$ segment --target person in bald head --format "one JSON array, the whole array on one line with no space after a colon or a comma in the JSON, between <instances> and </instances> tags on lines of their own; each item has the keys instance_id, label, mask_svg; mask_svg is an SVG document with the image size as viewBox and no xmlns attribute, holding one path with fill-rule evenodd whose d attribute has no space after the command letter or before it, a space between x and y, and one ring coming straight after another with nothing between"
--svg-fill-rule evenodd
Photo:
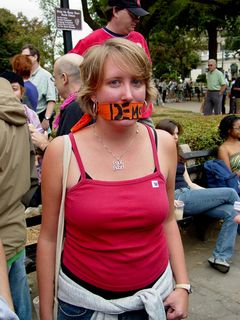
<instances>
[{"instance_id":1,"label":"person in bald head","mask_svg":"<svg viewBox=\"0 0 240 320\"><path fill-rule=\"evenodd\" d=\"M84 57L73 53L69 53L60 57L55 61L54 68L55 85L57 89L59 94L64 100L60 107L60 111L55 120L53 124L53 128L57 130L56 135L59 136L63 135L68 134L75 123L79 121L84 114L79 104L76 100L78 92L80 88L80 71L79 67ZM46 137L33 130L31 136L32 134L33 143L43 151L45 150L49 143Z\"/></svg>"}]
</instances>

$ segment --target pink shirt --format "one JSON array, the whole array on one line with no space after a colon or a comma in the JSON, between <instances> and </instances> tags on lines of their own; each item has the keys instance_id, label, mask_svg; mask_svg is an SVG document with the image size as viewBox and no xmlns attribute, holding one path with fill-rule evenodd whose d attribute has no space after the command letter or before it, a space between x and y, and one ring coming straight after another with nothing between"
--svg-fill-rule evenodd
<instances>
[{"instance_id":1,"label":"pink shirt","mask_svg":"<svg viewBox=\"0 0 240 320\"><path fill-rule=\"evenodd\" d=\"M150 128L148 128L153 148L156 172L140 178L124 181L103 181L87 179L83 165L72 134L70 134L74 151L81 173L81 181L67 191L65 205L66 233L63 255L63 263L76 277L90 284L103 289L113 291L128 291L143 288L157 279L166 269L169 257L163 226L169 210L165 179L160 171L154 139Z\"/></svg>"},{"instance_id":2,"label":"pink shirt","mask_svg":"<svg viewBox=\"0 0 240 320\"><path fill-rule=\"evenodd\" d=\"M103 28L95 30L86 37L80 40L79 41L76 45L69 53L73 53L81 55L83 55L87 49L95 45L98 45L104 43L107 39L117 38ZM147 43L145 39L142 34L138 33L139 32L132 31L126 36L121 38L124 38L138 44L144 49L150 60L150 54Z\"/></svg>"}]
</instances>

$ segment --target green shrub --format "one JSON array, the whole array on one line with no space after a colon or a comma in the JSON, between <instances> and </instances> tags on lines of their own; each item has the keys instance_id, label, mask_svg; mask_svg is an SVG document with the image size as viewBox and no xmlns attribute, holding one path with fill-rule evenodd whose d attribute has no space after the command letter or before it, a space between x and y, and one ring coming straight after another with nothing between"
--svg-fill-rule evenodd
<instances>
[{"instance_id":1,"label":"green shrub","mask_svg":"<svg viewBox=\"0 0 240 320\"><path fill-rule=\"evenodd\" d=\"M153 114L153 121L156 126L159 120L167 118L172 119L180 123L183 128L183 133L180 138L180 144L185 143L189 145L192 151L198 150L209 149L213 149L219 146L223 142L218 133L218 127L223 115L215 116L204 116L200 114L187 111L180 111L172 109L159 108L158 112Z\"/></svg>"}]
</instances>

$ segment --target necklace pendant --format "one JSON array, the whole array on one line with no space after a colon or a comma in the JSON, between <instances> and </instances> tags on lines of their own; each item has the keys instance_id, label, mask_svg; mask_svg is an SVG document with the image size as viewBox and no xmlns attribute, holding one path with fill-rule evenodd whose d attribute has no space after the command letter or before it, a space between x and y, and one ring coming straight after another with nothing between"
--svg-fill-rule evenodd
<instances>
[{"instance_id":1,"label":"necklace pendant","mask_svg":"<svg viewBox=\"0 0 240 320\"><path fill-rule=\"evenodd\" d=\"M124 164L123 160L119 159L120 160L114 160L113 162L113 166L112 164L113 171L121 170L124 169Z\"/></svg>"}]
</instances>

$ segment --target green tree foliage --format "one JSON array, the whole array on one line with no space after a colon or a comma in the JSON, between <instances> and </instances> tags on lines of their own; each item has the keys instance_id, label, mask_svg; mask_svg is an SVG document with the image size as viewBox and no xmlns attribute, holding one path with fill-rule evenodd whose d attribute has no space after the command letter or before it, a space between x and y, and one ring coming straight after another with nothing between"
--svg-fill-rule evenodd
<instances>
[{"instance_id":1,"label":"green tree foliage","mask_svg":"<svg viewBox=\"0 0 240 320\"><path fill-rule=\"evenodd\" d=\"M14 42L14 28L17 24L17 18L13 15L7 10L3 9L0 9L0 70L1 72L9 68L10 67L9 63L9 59L13 54L17 53L18 48Z\"/></svg>"},{"instance_id":2,"label":"green tree foliage","mask_svg":"<svg viewBox=\"0 0 240 320\"><path fill-rule=\"evenodd\" d=\"M191 69L196 68L200 61L199 54L198 56L197 50L204 48L204 43L195 37L193 32L187 32L183 30L180 31L179 28L175 27L170 34L163 30L162 31L153 33L149 41L151 54L154 67L154 74L156 78L159 78L162 74L166 73L170 73L174 70L180 75L182 79L188 77Z\"/></svg>"},{"instance_id":3,"label":"green tree foliage","mask_svg":"<svg viewBox=\"0 0 240 320\"><path fill-rule=\"evenodd\" d=\"M209 58L213 58L217 60L217 38L218 32L223 30L231 26L233 21L237 18L240 12L240 0L174 0L172 6L172 12L170 20L171 22L188 29L193 28L199 32L207 31L208 41Z\"/></svg>"},{"instance_id":4,"label":"green tree foliage","mask_svg":"<svg viewBox=\"0 0 240 320\"><path fill-rule=\"evenodd\" d=\"M50 54L49 55L50 49L48 39L50 32L49 28L42 22L35 18L30 20L27 19L27 17L20 13L18 16L13 15L9 10L3 9L1 7L0 12L0 71L3 71L7 69L11 69L9 61L11 57L20 52L23 45L27 43L30 43L34 45L40 50L41 56L41 63L43 66L47 64L49 60Z\"/></svg>"},{"instance_id":5,"label":"green tree foliage","mask_svg":"<svg viewBox=\"0 0 240 320\"><path fill-rule=\"evenodd\" d=\"M226 33L225 34L226 38L225 49L235 52L234 55L235 56L240 60L240 19L239 17L233 21L232 22L229 26L229 27Z\"/></svg>"}]
</instances>

